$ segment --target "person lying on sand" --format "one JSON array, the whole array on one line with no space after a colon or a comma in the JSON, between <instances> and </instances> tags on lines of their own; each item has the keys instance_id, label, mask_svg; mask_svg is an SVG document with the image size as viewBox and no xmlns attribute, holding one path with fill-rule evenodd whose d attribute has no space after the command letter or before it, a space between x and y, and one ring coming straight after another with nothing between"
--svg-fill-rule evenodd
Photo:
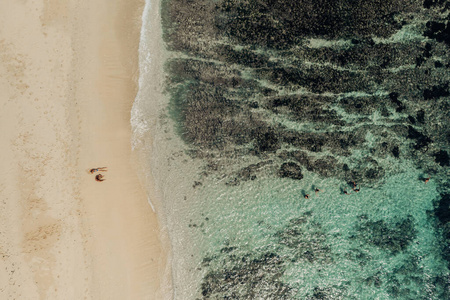
<instances>
[{"instance_id":1,"label":"person lying on sand","mask_svg":"<svg viewBox=\"0 0 450 300\"><path fill-rule=\"evenodd\" d=\"M101 174L99 174L95 176L95 180L97 181L101 181L99 182L106 180L102 178L105 177Z\"/></svg>"},{"instance_id":2,"label":"person lying on sand","mask_svg":"<svg viewBox=\"0 0 450 300\"><path fill-rule=\"evenodd\" d=\"M96 172L103 171L107 171L107 167L100 167L98 168L94 168L89 171L92 175L94 173Z\"/></svg>"}]
</instances>

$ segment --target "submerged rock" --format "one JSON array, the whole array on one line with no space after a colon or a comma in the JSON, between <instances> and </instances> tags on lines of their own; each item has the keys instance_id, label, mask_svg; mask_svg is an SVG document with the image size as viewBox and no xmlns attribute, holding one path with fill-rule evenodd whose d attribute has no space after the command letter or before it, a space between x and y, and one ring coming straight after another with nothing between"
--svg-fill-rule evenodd
<instances>
[{"instance_id":1,"label":"submerged rock","mask_svg":"<svg viewBox=\"0 0 450 300\"><path fill-rule=\"evenodd\" d=\"M400 154L400 151L398 146L394 146L392 150L392 153L395 158L398 158Z\"/></svg>"},{"instance_id":2,"label":"submerged rock","mask_svg":"<svg viewBox=\"0 0 450 300\"><path fill-rule=\"evenodd\" d=\"M357 238L370 245L376 246L384 250L390 251L393 255L399 252L404 251L415 238L417 234L412 216L410 216L402 221L390 224L383 220L376 221L372 221L363 216L362 216L361 221L356 227L358 233Z\"/></svg>"},{"instance_id":3,"label":"submerged rock","mask_svg":"<svg viewBox=\"0 0 450 300\"><path fill-rule=\"evenodd\" d=\"M445 166L449 166L450 164L450 160L448 152L443 150L440 150L440 151L434 154L435 160L435 162L440 164L440 165L444 167Z\"/></svg>"},{"instance_id":4,"label":"submerged rock","mask_svg":"<svg viewBox=\"0 0 450 300\"><path fill-rule=\"evenodd\" d=\"M285 49L299 42L299 38L303 36L329 38L368 37L372 35L387 37L400 27L394 17L398 13L414 10L414 5L409 1L389 0L381 3L374 0L353 2L349 1L342 1L338 2L326 0L320 1L305 0L295 1L291 0L275 1L242 1L228 0L222 2L218 9L220 17L216 19L216 25L219 31L223 31L239 43L248 44L256 44L262 47Z\"/></svg>"},{"instance_id":5,"label":"submerged rock","mask_svg":"<svg viewBox=\"0 0 450 300\"><path fill-rule=\"evenodd\" d=\"M256 136L256 149L261 152L269 152L276 151L280 146L280 142L277 136L274 131L270 129L266 131L255 129L257 131Z\"/></svg>"},{"instance_id":6,"label":"submerged rock","mask_svg":"<svg viewBox=\"0 0 450 300\"><path fill-rule=\"evenodd\" d=\"M276 254L272 253L265 253L253 258L251 253L247 253L239 256L224 256L226 264L221 264L217 269L209 271L204 277L201 286L201 293L204 299L254 299L261 296L265 299L277 299L284 300L293 299L294 295L294 290L284 283L280 279L283 274L285 269L282 258ZM230 251L223 251L224 254Z\"/></svg>"},{"instance_id":7,"label":"submerged rock","mask_svg":"<svg viewBox=\"0 0 450 300\"><path fill-rule=\"evenodd\" d=\"M426 148L432 141L429 137L423 134L411 126L409 126L408 129L408 134L407 138L413 139L416 140L416 144L414 145L414 149L419 150L423 149L421 148Z\"/></svg>"},{"instance_id":8,"label":"submerged rock","mask_svg":"<svg viewBox=\"0 0 450 300\"><path fill-rule=\"evenodd\" d=\"M427 30L424 33L425 36L435 40L439 42L443 42L449 46L450 46L450 23L449 25L447 20L447 22L442 22L430 21L426 23Z\"/></svg>"},{"instance_id":9,"label":"submerged rock","mask_svg":"<svg viewBox=\"0 0 450 300\"><path fill-rule=\"evenodd\" d=\"M330 248L326 242L326 235L322 230L321 224L311 221L309 214L304 214L303 216L291 219L287 225L277 232L276 232L275 237L277 237L280 244L290 249L290 253L295 261L302 260L312 263L328 264L333 261Z\"/></svg>"},{"instance_id":10,"label":"submerged rock","mask_svg":"<svg viewBox=\"0 0 450 300\"><path fill-rule=\"evenodd\" d=\"M441 198L440 199L439 204L435 211L435 214L443 226L450 222L450 194L441 194Z\"/></svg>"},{"instance_id":11,"label":"submerged rock","mask_svg":"<svg viewBox=\"0 0 450 300\"><path fill-rule=\"evenodd\" d=\"M288 162L282 164L278 173L280 177L285 178L289 178L293 179L300 180L303 178L303 174L300 172L302 171L300 166L293 162Z\"/></svg>"},{"instance_id":12,"label":"submerged rock","mask_svg":"<svg viewBox=\"0 0 450 300\"><path fill-rule=\"evenodd\" d=\"M448 84L446 84L444 85L434 86L430 89L425 89L423 93L423 96L425 100L435 99L441 97L450 96Z\"/></svg>"}]
</instances>

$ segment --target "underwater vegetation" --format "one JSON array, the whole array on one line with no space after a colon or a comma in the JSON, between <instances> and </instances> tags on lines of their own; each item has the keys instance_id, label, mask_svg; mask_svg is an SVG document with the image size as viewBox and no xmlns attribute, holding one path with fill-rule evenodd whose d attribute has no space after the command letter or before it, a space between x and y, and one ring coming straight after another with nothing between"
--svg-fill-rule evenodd
<instances>
[{"instance_id":1,"label":"underwater vegetation","mask_svg":"<svg viewBox=\"0 0 450 300\"><path fill-rule=\"evenodd\" d=\"M165 42L171 51L181 54L167 62L166 69L170 76L167 88L172 97L171 113L179 122L179 131L186 142L193 146L192 156L208 160L210 164L217 164L217 160L203 153L219 153L214 157L237 156L234 149L239 148L239 155L252 155L261 161L271 161L273 174L289 178L286 168L299 170L294 164L324 176L352 180L372 186L387 174L396 173L395 159L415 158L427 173L438 173L440 168L448 165L449 128L445 125L449 119L449 90L446 70L449 66L446 19L440 12L448 10L448 4L430 1L279 1L187 1L173 0L166 3L163 10ZM397 34L409 31L412 38L391 38ZM293 176L294 180L301 180L302 176Z\"/></svg>"},{"instance_id":2,"label":"underwater vegetation","mask_svg":"<svg viewBox=\"0 0 450 300\"><path fill-rule=\"evenodd\" d=\"M209 299L219 297L225 299L253 299L264 295L263 298L268 299L292 299L292 289L281 281L279 278L283 271L283 260L277 255L273 253L266 253L258 257L252 259L250 254L244 255L238 259L230 256L228 260L233 262L233 266L229 268L225 268L210 272L205 276L201 287L203 299Z\"/></svg>"}]
</instances>

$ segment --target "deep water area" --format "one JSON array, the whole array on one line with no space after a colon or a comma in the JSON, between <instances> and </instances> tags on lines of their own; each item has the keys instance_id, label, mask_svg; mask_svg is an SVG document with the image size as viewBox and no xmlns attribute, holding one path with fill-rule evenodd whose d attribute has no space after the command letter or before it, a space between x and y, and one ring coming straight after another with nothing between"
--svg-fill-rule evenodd
<instances>
[{"instance_id":1,"label":"deep water area","mask_svg":"<svg viewBox=\"0 0 450 300\"><path fill-rule=\"evenodd\" d=\"M179 139L177 146L167 149L173 176L180 176L188 163L197 167L183 178L187 184L164 183L177 189L176 198L166 208L174 255L174 285L176 299L450 299L450 188L449 183L450 101L450 2L441 0L332 0L163 0L162 8L164 39L169 58L165 63L167 103L162 111L161 128L173 128L174 135L166 140L168 145Z\"/></svg>"}]
</instances>

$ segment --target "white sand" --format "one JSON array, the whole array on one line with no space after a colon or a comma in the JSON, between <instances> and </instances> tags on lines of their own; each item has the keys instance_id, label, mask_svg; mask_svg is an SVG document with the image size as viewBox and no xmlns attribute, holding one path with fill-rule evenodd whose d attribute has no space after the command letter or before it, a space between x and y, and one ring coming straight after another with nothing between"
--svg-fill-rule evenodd
<instances>
[{"instance_id":1,"label":"white sand","mask_svg":"<svg viewBox=\"0 0 450 300\"><path fill-rule=\"evenodd\" d=\"M169 283L166 259L166 250L160 241L157 220L148 203L146 193L140 185L131 159L130 140L130 111L137 89L137 50L143 1L107 0L82 0L78 1L52 0L16 1L0 1L0 170L0 299L169 299L169 295L161 290L161 282ZM96 182L89 172L90 168L108 166L104 182Z\"/></svg>"}]
</instances>

